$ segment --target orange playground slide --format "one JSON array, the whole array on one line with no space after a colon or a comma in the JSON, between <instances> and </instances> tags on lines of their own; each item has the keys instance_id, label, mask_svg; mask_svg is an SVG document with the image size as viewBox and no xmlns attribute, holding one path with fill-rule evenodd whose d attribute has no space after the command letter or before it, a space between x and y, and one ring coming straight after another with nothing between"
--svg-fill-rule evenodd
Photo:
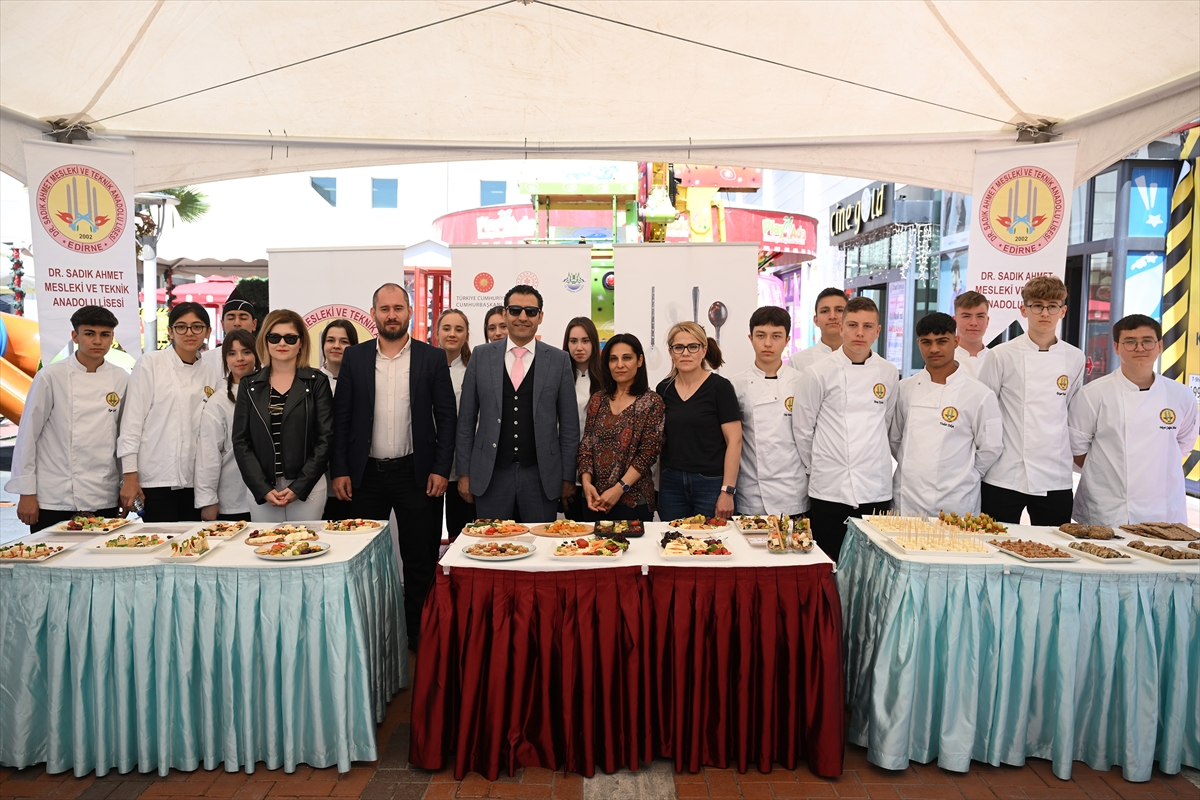
<instances>
[{"instance_id":1,"label":"orange playground slide","mask_svg":"<svg viewBox=\"0 0 1200 800\"><path fill-rule=\"evenodd\" d=\"M19 423L30 388L40 360L40 336L38 323L26 318L0 312L0 415L15 423Z\"/></svg>"}]
</instances>

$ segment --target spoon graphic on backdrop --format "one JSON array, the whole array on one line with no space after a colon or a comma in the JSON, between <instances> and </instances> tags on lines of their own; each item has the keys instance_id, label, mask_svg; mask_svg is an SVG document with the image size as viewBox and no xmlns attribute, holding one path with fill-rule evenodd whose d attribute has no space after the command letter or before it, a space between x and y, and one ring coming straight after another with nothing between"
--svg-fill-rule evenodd
<instances>
[{"instance_id":1,"label":"spoon graphic on backdrop","mask_svg":"<svg viewBox=\"0 0 1200 800\"><path fill-rule=\"evenodd\" d=\"M721 327L728 319L728 310L723 302L717 301L710 305L708 312L708 318L710 323L714 325L716 342L720 343L720 331Z\"/></svg>"}]
</instances>

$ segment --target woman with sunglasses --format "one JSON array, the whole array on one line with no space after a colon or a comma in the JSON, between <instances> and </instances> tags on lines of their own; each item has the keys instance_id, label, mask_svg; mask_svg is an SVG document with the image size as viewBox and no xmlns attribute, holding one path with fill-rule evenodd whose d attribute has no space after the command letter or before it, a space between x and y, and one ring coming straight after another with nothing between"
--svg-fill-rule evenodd
<instances>
[{"instance_id":1,"label":"woman with sunglasses","mask_svg":"<svg viewBox=\"0 0 1200 800\"><path fill-rule=\"evenodd\" d=\"M723 361L718 345L697 322L679 322L670 329L667 340L672 362L672 372L656 387L665 404L665 440L662 453L662 474L660 482L659 515L665 521L699 514L732 517L741 455L741 415L736 392L730 381L709 371L720 367Z\"/></svg>"},{"instance_id":2,"label":"woman with sunglasses","mask_svg":"<svg viewBox=\"0 0 1200 800\"><path fill-rule=\"evenodd\" d=\"M329 381L323 373L310 367L310 341L302 318L294 311L283 309L268 314L256 346L263 367L243 379L237 398L232 437L236 462L255 502L250 513L254 522L277 522L320 519L324 511L327 490L324 478L332 439L333 401Z\"/></svg>"},{"instance_id":3,"label":"woman with sunglasses","mask_svg":"<svg viewBox=\"0 0 1200 800\"><path fill-rule=\"evenodd\" d=\"M220 378L213 366L201 362L199 349L211 333L210 318L206 309L196 302L185 302L175 306L168 315L170 348L145 353L134 366L130 378L117 449L124 475L120 496L122 514L132 510L137 499L144 503L144 521L149 522L175 522L195 519L194 472L202 403L216 391Z\"/></svg>"},{"instance_id":4,"label":"woman with sunglasses","mask_svg":"<svg viewBox=\"0 0 1200 800\"><path fill-rule=\"evenodd\" d=\"M225 520L250 520L250 511L253 501L234 458L232 443L232 426L238 390L242 379L260 367L254 333L245 329L228 330L219 352L224 360L225 386L206 400L202 409L200 433L197 445L195 473L195 500L202 521Z\"/></svg>"}]
</instances>

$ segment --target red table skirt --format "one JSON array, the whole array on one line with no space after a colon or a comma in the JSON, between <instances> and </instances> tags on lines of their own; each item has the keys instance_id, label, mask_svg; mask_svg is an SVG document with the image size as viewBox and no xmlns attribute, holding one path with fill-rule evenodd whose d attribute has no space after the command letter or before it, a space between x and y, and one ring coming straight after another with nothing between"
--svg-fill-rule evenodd
<instances>
[{"instance_id":1,"label":"red table skirt","mask_svg":"<svg viewBox=\"0 0 1200 800\"><path fill-rule=\"evenodd\" d=\"M776 761L791 769L803 757L817 776L841 775L844 746L842 630L839 598L829 565L765 568L652 568L644 578L637 567L534 573L458 568L439 575L425 605L413 690L410 763L429 770L441 769L453 752L456 779L473 770L492 780L526 765L590 775L623 767L633 770L655 757L672 757L677 771L735 765L744 773L752 763L766 773Z\"/></svg>"}]
</instances>

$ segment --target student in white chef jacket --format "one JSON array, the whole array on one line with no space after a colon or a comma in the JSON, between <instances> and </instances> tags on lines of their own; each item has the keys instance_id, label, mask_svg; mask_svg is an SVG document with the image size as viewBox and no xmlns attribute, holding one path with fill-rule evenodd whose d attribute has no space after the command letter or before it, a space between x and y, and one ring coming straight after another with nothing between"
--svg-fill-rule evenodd
<instances>
[{"instance_id":1,"label":"student in white chef jacket","mask_svg":"<svg viewBox=\"0 0 1200 800\"><path fill-rule=\"evenodd\" d=\"M1076 463L1083 469L1074 505L1074 519L1083 524L1112 526L1160 521L1186 523L1188 519L1182 461L1190 452L1197 436L1198 417L1196 400L1189 387L1155 373L1154 366L1163 349L1160 323L1146 315L1130 315L1114 324L1113 335L1121 368L1086 385L1074 399L1070 408L1070 437Z\"/></svg>"},{"instance_id":2,"label":"student in white chef jacket","mask_svg":"<svg viewBox=\"0 0 1200 800\"><path fill-rule=\"evenodd\" d=\"M965 291L954 299L954 317L957 328L958 345L955 354L955 359L963 370L973 378L978 378L980 370L990 352L983 341L990 323L989 303L985 296L975 291Z\"/></svg>"},{"instance_id":3,"label":"student in white chef jacket","mask_svg":"<svg viewBox=\"0 0 1200 800\"><path fill-rule=\"evenodd\" d=\"M1068 406L1082 386L1086 358L1080 350L1056 338L1057 325L1066 313L1067 289L1061 280L1052 276L1039 276L1029 281L1022 290L1021 314L1028 320L1028 332L992 349L984 363L978 379L997 394L1003 419L1004 451L985 477L981 489L981 510L1001 522L1019 524L1026 508L1033 526L1058 526L1071 520L1073 475L1067 420Z\"/></svg>"},{"instance_id":4,"label":"student in white chef jacket","mask_svg":"<svg viewBox=\"0 0 1200 800\"><path fill-rule=\"evenodd\" d=\"M980 481L999 457L1003 449L1001 413L994 393L969 375L956 358L956 321L952 316L936 312L919 319L914 332L926 368L899 383L895 410L890 427L891 450L898 463L893 479L893 503L903 515L936 516L940 511L974 514L980 512Z\"/></svg>"},{"instance_id":5,"label":"student in white chef jacket","mask_svg":"<svg viewBox=\"0 0 1200 800\"><path fill-rule=\"evenodd\" d=\"M224 336L228 336L233 330L248 330L253 336L257 328L257 319L254 312L253 304L245 300L230 297L223 306L220 319ZM227 366L222 357L222 350L219 346L215 348L203 351L201 359L215 370L220 378L227 374Z\"/></svg>"},{"instance_id":6,"label":"student in white chef jacket","mask_svg":"<svg viewBox=\"0 0 1200 800\"><path fill-rule=\"evenodd\" d=\"M254 499L243 479L233 453L232 432L236 396L241 379L260 367L254 334L247 330L240 329L228 332L220 350L225 357L225 379L222 387L204 402L196 451L195 480L195 502L202 520L251 520L250 510Z\"/></svg>"},{"instance_id":7,"label":"student in white chef jacket","mask_svg":"<svg viewBox=\"0 0 1200 800\"><path fill-rule=\"evenodd\" d=\"M24 406L12 459L11 476L4 490L19 497L17 516L34 532L72 518L76 513L84 512L116 517L121 473L115 456L120 417L128 380L127 372L105 360L105 354L111 349L117 320L110 310L97 306L83 306L73 313L71 339L79 347L73 355L44 367L36 374Z\"/></svg>"},{"instance_id":8,"label":"student in white chef jacket","mask_svg":"<svg viewBox=\"0 0 1200 800\"><path fill-rule=\"evenodd\" d=\"M194 484L195 452L199 431L201 404L215 393L219 381L217 371L200 360L199 348L211 332L209 315L204 307L193 302L176 305L169 314L170 348L144 354L132 370L117 450L125 474L120 494L121 508L132 509L135 498L141 498L145 504L144 520L148 522L175 522L195 519Z\"/></svg>"},{"instance_id":9,"label":"student in white chef jacket","mask_svg":"<svg viewBox=\"0 0 1200 800\"><path fill-rule=\"evenodd\" d=\"M846 519L889 510L892 498L892 464L888 432L894 407L899 374L897 368L871 350L880 332L879 308L869 298L855 297L848 302L843 321L844 344L838 352L808 368L803 374L794 409L793 422L796 442L809 476L809 517L815 540L830 557L837 560L847 528Z\"/></svg>"},{"instance_id":10,"label":"student in white chef jacket","mask_svg":"<svg viewBox=\"0 0 1200 800\"><path fill-rule=\"evenodd\" d=\"M828 287L819 293L815 306L814 325L820 332L820 338L817 343L794 354L788 362L788 366L801 373L808 367L829 356L842 346L842 321L847 301L845 290L832 287Z\"/></svg>"},{"instance_id":11,"label":"student in white chef jacket","mask_svg":"<svg viewBox=\"0 0 1200 800\"><path fill-rule=\"evenodd\" d=\"M780 307L766 306L757 309L750 318L750 340L755 352L754 366L731 379L742 415L742 444L735 505L738 513L750 515L783 514L797 516L808 510L808 478L796 443L792 422L794 399L800 386L801 376L798 372L783 368L782 355L790 338L791 318L787 311Z\"/></svg>"}]
</instances>

